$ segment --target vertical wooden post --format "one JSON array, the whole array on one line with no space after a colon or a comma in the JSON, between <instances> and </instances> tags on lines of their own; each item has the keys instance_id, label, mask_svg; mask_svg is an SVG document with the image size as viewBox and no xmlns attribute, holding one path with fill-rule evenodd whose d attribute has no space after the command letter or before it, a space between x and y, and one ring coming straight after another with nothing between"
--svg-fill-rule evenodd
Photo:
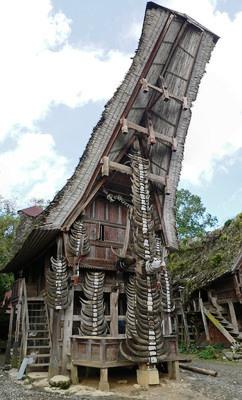
<instances>
[{"instance_id":1,"label":"vertical wooden post","mask_svg":"<svg viewBox=\"0 0 242 400\"><path fill-rule=\"evenodd\" d=\"M10 363L10 353L12 342L12 332L13 322L15 307L13 306L12 305L11 310L9 324L9 328L7 344L6 348L5 357L5 363L6 365Z\"/></svg>"},{"instance_id":2,"label":"vertical wooden post","mask_svg":"<svg viewBox=\"0 0 242 400\"><path fill-rule=\"evenodd\" d=\"M59 365L60 355L59 342L58 344L59 339L59 335L60 315L60 311L58 310L53 310L53 317L51 329L51 345L50 358L49 373L48 371L49 378L59 374Z\"/></svg>"},{"instance_id":3,"label":"vertical wooden post","mask_svg":"<svg viewBox=\"0 0 242 400\"><path fill-rule=\"evenodd\" d=\"M168 367L168 375L169 379L181 380L180 379L179 362L180 361L168 361L167 365Z\"/></svg>"},{"instance_id":4,"label":"vertical wooden post","mask_svg":"<svg viewBox=\"0 0 242 400\"><path fill-rule=\"evenodd\" d=\"M204 327L206 336L206 340L207 340L209 344L210 342L210 338L208 326L205 314L204 313L203 306L203 302L201 297L199 295L199 300L200 310L202 317Z\"/></svg>"},{"instance_id":5,"label":"vertical wooden post","mask_svg":"<svg viewBox=\"0 0 242 400\"><path fill-rule=\"evenodd\" d=\"M22 310L22 294L23 284L23 280L21 279L19 287L18 295L17 312L16 326L15 333L15 343L18 343L19 339L20 327L21 316Z\"/></svg>"},{"instance_id":6,"label":"vertical wooden post","mask_svg":"<svg viewBox=\"0 0 242 400\"><path fill-rule=\"evenodd\" d=\"M71 376L71 380L72 384L73 384L75 385L79 383L78 371L78 367L71 362L71 368L70 372Z\"/></svg>"},{"instance_id":7,"label":"vertical wooden post","mask_svg":"<svg viewBox=\"0 0 242 400\"><path fill-rule=\"evenodd\" d=\"M108 368L101 368L100 371L100 377L99 386L99 390L104 391L109 391L110 388L108 380Z\"/></svg>"},{"instance_id":8,"label":"vertical wooden post","mask_svg":"<svg viewBox=\"0 0 242 400\"><path fill-rule=\"evenodd\" d=\"M238 323L237 320L235 311L233 302L230 300L228 301L229 311L230 315L232 324L237 331L239 331Z\"/></svg>"},{"instance_id":9,"label":"vertical wooden post","mask_svg":"<svg viewBox=\"0 0 242 400\"><path fill-rule=\"evenodd\" d=\"M64 333L63 337L62 356L62 373L65 374L67 373L67 365L69 357L71 350L70 338L72 335L73 315L74 292L74 291L73 287L70 291L70 295L72 300L68 308L65 310L64 315Z\"/></svg>"},{"instance_id":10,"label":"vertical wooden post","mask_svg":"<svg viewBox=\"0 0 242 400\"><path fill-rule=\"evenodd\" d=\"M110 293L110 313L111 317L110 328L110 332L111 336L118 336L118 306L119 290Z\"/></svg>"},{"instance_id":11,"label":"vertical wooden post","mask_svg":"<svg viewBox=\"0 0 242 400\"><path fill-rule=\"evenodd\" d=\"M181 312L184 326L185 338L185 343L187 347L190 347L190 341L189 330L187 322L186 313L185 315L184 309L182 304L182 300L181 303Z\"/></svg>"}]
</instances>

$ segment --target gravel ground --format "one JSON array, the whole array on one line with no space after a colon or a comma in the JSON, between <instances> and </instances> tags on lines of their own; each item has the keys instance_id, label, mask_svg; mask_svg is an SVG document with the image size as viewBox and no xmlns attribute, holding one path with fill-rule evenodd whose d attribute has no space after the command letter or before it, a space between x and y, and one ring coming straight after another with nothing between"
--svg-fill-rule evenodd
<instances>
[{"instance_id":1,"label":"gravel ground","mask_svg":"<svg viewBox=\"0 0 242 400\"><path fill-rule=\"evenodd\" d=\"M203 394L203 395L209 399L216 400L242 400L242 362L230 362L216 361L194 360L192 364L203 368L213 369L218 372L218 377L212 377L199 374L195 374L187 371L183 371L182 374L184 381L189 382L192 388Z\"/></svg>"},{"instance_id":2,"label":"gravel ground","mask_svg":"<svg viewBox=\"0 0 242 400\"><path fill-rule=\"evenodd\" d=\"M98 392L94 390L88 394L80 395L67 395L56 393L49 393L39 389L30 389L22 384L18 384L5 372L0 369L0 400L63 400L67 399L72 400L88 400L92 398L98 400L120 400L126 398L132 399L157 400L228 400L242 400L242 364L229 362L194 360L192 365L210 369L215 369L218 373L218 377L212 377L186 371L181 371L181 382L168 381L162 378L160 386L152 387L148 391L140 389L131 385L123 385L123 390L116 387L116 393L112 393L103 396ZM125 396L120 395L120 391ZM113 389L111 383L111 390Z\"/></svg>"}]
</instances>

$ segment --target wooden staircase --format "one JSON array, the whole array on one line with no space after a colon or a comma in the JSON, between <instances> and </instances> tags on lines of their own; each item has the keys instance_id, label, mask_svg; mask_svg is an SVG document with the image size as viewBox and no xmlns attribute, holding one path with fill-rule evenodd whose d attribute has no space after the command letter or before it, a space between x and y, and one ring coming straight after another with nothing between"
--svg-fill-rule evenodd
<instances>
[{"instance_id":1,"label":"wooden staircase","mask_svg":"<svg viewBox=\"0 0 242 400\"><path fill-rule=\"evenodd\" d=\"M29 369L37 370L43 370L48 368L50 360L50 339L48 322L47 311L46 306L43 300L38 299L36 300L28 300L29 326L27 341L27 355L34 354L36 357L36 362L30 365Z\"/></svg>"},{"instance_id":2,"label":"wooden staircase","mask_svg":"<svg viewBox=\"0 0 242 400\"><path fill-rule=\"evenodd\" d=\"M205 306L201 301L201 305L203 312L206 316L213 324L223 335L234 348L240 351L242 338L240 332L235 327L227 318L228 311L222 306L217 303L217 298L210 295L209 300L211 301Z\"/></svg>"}]
</instances>

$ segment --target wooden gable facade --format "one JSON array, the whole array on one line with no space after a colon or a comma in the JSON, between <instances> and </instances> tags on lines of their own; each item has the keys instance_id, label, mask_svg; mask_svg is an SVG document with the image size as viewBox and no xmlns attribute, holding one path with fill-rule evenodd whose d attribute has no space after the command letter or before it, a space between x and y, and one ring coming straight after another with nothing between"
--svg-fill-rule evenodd
<instances>
[{"instance_id":1,"label":"wooden gable facade","mask_svg":"<svg viewBox=\"0 0 242 400\"><path fill-rule=\"evenodd\" d=\"M187 16L149 2L147 6L141 38L132 65L123 82L107 105L100 121L94 130L86 149L73 175L44 212L38 217L29 233L4 270L15 273L13 308L10 324L8 352L12 346L20 360L34 352L36 362L31 368L48 368L50 375L70 372L74 383L78 378L78 366L95 367L101 370L100 388L107 388L107 368L130 365L138 365L137 376L139 383L157 383L159 379L157 365L164 364L168 368L170 375L174 375L179 358L174 320L174 311L169 274L166 265L168 251L177 248L174 206L186 135L191 116L191 106L196 97L200 81L218 37Z\"/></svg>"}]
</instances>

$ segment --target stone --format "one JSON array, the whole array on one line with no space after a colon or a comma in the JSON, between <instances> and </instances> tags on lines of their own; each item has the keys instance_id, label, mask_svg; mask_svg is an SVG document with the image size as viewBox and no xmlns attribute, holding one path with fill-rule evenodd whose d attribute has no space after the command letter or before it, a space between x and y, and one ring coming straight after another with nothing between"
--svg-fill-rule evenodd
<instances>
[{"instance_id":1,"label":"stone","mask_svg":"<svg viewBox=\"0 0 242 400\"><path fill-rule=\"evenodd\" d=\"M71 383L70 378L68 376L60 375L56 375L50 379L49 382L50 386L55 387L57 387L61 389L68 389Z\"/></svg>"},{"instance_id":2,"label":"stone","mask_svg":"<svg viewBox=\"0 0 242 400\"><path fill-rule=\"evenodd\" d=\"M126 380L118 380L117 383L120 384L126 384L129 382Z\"/></svg>"},{"instance_id":3,"label":"stone","mask_svg":"<svg viewBox=\"0 0 242 400\"><path fill-rule=\"evenodd\" d=\"M228 351L224 351L223 353L226 359L230 361L233 361L234 357L234 354L233 353Z\"/></svg>"},{"instance_id":4,"label":"stone","mask_svg":"<svg viewBox=\"0 0 242 400\"><path fill-rule=\"evenodd\" d=\"M49 385L49 383L47 378L45 378L43 379L37 380L32 383L32 386L35 387L42 388L44 387L48 387Z\"/></svg>"},{"instance_id":5,"label":"stone","mask_svg":"<svg viewBox=\"0 0 242 400\"><path fill-rule=\"evenodd\" d=\"M141 368L137 369L137 380L138 384L142 386L155 385L159 385L159 374L157 368L154 368L140 369Z\"/></svg>"},{"instance_id":6,"label":"stone","mask_svg":"<svg viewBox=\"0 0 242 400\"><path fill-rule=\"evenodd\" d=\"M31 384L26 384L25 387L28 391L29 390L33 388L33 385Z\"/></svg>"},{"instance_id":7,"label":"stone","mask_svg":"<svg viewBox=\"0 0 242 400\"><path fill-rule=\"evenodd\" d=\"M140 389L142 387L138 384L134 384L133 387L136 389Z\"/></svg>"},{"instance_id":8,"label":"stone","mask_svg":"<svg viewBox=\"0 0 242 400\"><path fill-rule=\"evenodd\" d=\"M11 378L16 379L17 378L17 374L18 372L17 368L13 368L9 370L8 373Z\"/></svg>"},{"instance_id":9,"label":"stone","mask_svg":"<svg viewBox=\"0 0 242 400\"><path fill-rule=\"evenodd\" d=\"M33 382L37 380L47 379L48 377L48 373L46 372L32 372L28 373L28 374L26 378L30 380L30 382Z\"/></svg>"}]
</instances>

